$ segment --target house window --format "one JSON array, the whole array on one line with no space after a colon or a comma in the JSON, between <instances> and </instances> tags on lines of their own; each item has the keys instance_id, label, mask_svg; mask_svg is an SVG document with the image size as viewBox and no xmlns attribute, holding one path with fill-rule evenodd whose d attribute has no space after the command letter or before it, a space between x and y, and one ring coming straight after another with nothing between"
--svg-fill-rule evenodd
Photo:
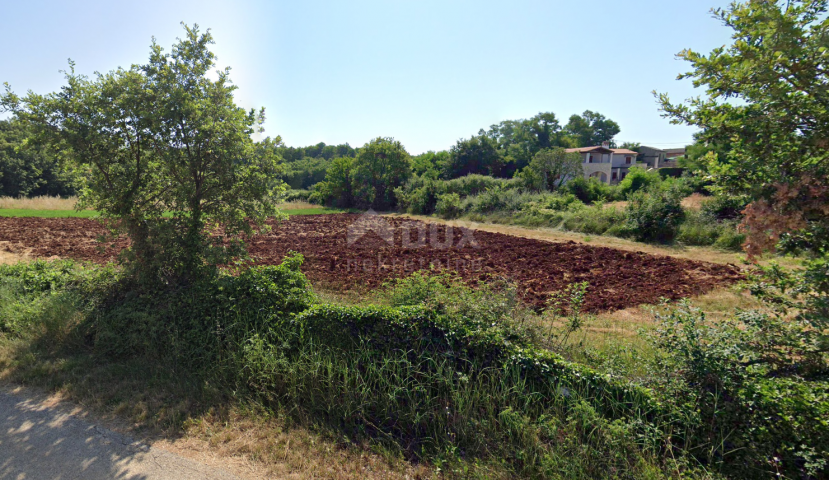
<instances>
[{"instance_id":1,"label":"house window","mask_svg":"<svg viewBox=\"0 0 829 480\"><path fill-rule=\"evenodd\" d=\"M632 162L632 157L628 156L629 157L625 157L625 163L627 164L631 164Z\"/></svg>"},{"instance_id":2,"label":"house window","mask_svg":"<svg viewBox=\"0 0 829 480\"><path fill-rule=\"evenodd\" d=\"M612 172L611 177L612 180L617 180L618 174L617 172Z\"/></svg>"},{"instance_id":3,"label":"house window","mask_svg":"<svg viewBox=\"0 0 829 480\"><path fill-rule=\"evenodd\" d=\"M621 175L621 179L624 179L626 177L627 173L628 172L622 172Z\"/></svg>"},{"instance_id":4,"label":"house window","mask_svg":"<svg viewBox=\"0 0 829 480\"><path fill-rule=\"evenodd\" d=\"M589 163L593 163L593 155L589 155L588 162Z\"/></svg>"}]
</instances>

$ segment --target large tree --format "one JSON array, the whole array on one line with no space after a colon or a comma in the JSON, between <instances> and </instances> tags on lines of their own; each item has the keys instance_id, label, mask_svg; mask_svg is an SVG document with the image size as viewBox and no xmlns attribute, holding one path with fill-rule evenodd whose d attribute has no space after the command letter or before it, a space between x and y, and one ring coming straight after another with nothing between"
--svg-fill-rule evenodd
<instances>
[{"instance_id":1,"label":"large tree","mask_svg":"<svg viewBox=\"0 0 829 480\"><path fill-rule=\"evenodd\" d=\"M804 257L805 268L790 272L775 266L756 268L763 273L750 289L770 307L762 312L742 312L732 334L717 336L717 341L731 336L744 345L729 348L728 363L739 367L727 375L753 387L749 395L733 394L734 387L721 382L704 394L718 406L706 422L715 426L721 411L751 411L763 401L798 405L797 412L808 412L812 405L819 405L829 367L829 176L829 24L826 0L749 0L714 10L714 16L733 31L731 44L704 54L685 49L678 57L691 63L691 70L678 78L689 78L706 94L683 103L673 103L666 94L657 94L664 113L672 122L699 127L699 145L694 148L695 168L704 169L721 193L745 195L753 201L744 211L743 227L749 236L744 246L751 257L775 247ZM752 427L775 442L744 442L728 448L765 460L761 467L775 466L768 476L795 478L825 478L827 451L802 437L779 435L778 425L789 428L798 421L797 416L791 421L778 419ZM761 375L763 380L753 385L746 379ZM741 462L741 467L752 467L750 462ZM733 429L733 421L727 422L726 429Z\"/></svg>"},{"instance_id":2,"label":"large tree","mask_svg":"<svg viewBox=\"0 0 829 480\"><path fill-rule=\"evenodd\" d=\"M541 112L529 119L515 120L507 120L491 126L485 135L497 143L498 154L501 158L502 168L501 174L508 177L527 166L535 154L541 149L559 146L569 147L574 145L563 134L561 126L555 114L551 112Z\"/></svg>"},{"instance_id":3,"label":"large tree","mask_svg":"<svg viewBox=\"0 0 829 480\"><path fill-rule=\"evenodd\" d=\"M58 157L47 148L29 141L31 134L30 130L24 123L14 119L0 121L0 196L8 196L13 197L47 195L56 196L67 196L75 193L72 177L60 165Z\"/></svg>"},{"instance_id":4,"label":"large tree","mask_svg":"<svg viewBox=\"0 0 829 480\"><path fill-rule=\"evenodd\" d=\"M501 172L502 162L498 151L496 142L484 134L480 134L467 139L459 140L455 145L451 147L449 161L444 170L444 177L449 179L474 174L498 176Z\"/></svg>"},{"instance_id":5,"label":"large tree","mask_svg":"<svg viewBox=\"0 0 829 480\"><path fill-rule=\"evenodd\" d=\"M131 239L131 264L142 277L165 282L190 280L206 266L213 267L242 252L239 238L254 231L251 225L262 225L266 217L275 213L272 195L283 186L273 183L278 165L275 155L256 155L251 135L264 119L264 112L246 111L235 105L228 69L217 72L215 81L207 75L215 65L215 55L208 49L213 40L210 32L200 33L197 26L185 28L185 38L179 40L168 54L153 41L148 63L97 75L92 79L75 73L72 62L62 91L46 95L31 93L19 98L7 85L1 104L36 133L36 139L59 149L79 174L82 184L80 205L96 209L117 232L125 231Z\"/></svg>"},{"instance_id":6,"label":"large tree","mask_svg":"<svg viewBox=\"0 0 829 480\"><path fill-rule=\"evenodd\" d=\"M559 188L570 179L581 177L583 173L582 156L577 153L567 153L565 148L557 147L540 150L535 154L529 166L519 173L528 186L536 190L555 190Z\"/></svg>"},{"instance_id":7,"label":"large tree","mask_svg":"<svg viewBox=\"0 0 829 480\"><path fill-rule=\"evenodd\" d=\"M411 157L400 142L392 138L378 137L361 147L353 163L353 178L356 202L360 207L370 207L376 210L385 210L396 206L396 199L394 195L394 189L404 184L411 175Z\"/></svg>"},{"instance_id":8,"label":"large tree","mask_svg":"<svg viewBox=\"0 0 829 480\"><path fill-rule=\"evenodd\" d=\"M813 233L829 230L829 66L829 23L826 0L787 1L753 0L713 11L715 16L734 31L731 46L716 48L708 56L691 50L683 50L678 57L691 63L692 70L678 77L692 79L695 86L705 88L706 95L683 103L673 103L665 93L657 94L664 113L672 122L699 127L698 141L711 147L712 152L705 157L708 172L721 190L733 194L746 194L755 201L748 208L744 226L749 232L748 251L755 254L773 246L782 234L808 230L812 245L821 237L824 250L829 247L827 236Z\"/></svg>"},{"instance_id":9,"label":"large tree","mask_svg":"<svg viewBox=\"0 0 829 480\"><path fill-rule=\"evenodd\" d=\"M350 157L338 157L332 161L325 174L324 180L313 186L312 200L326 205L344 208L355 207L354 189L354 165L355 159Z\"/></svg>"},{"instance_id":10,"label":"large tree","mask_svg":"<svg viewBox=\"0 0 829 480\"><path fill-rule=\"evenodd\" d=\"M607 118L602 114L588 110L581 115L572 115L564 128L564 134L570 137L576 144L576 146L581 147L600 145L605 141L612 142L614 138L620 131L619 125L614 121Z\"/></svg>"}]
</instances>

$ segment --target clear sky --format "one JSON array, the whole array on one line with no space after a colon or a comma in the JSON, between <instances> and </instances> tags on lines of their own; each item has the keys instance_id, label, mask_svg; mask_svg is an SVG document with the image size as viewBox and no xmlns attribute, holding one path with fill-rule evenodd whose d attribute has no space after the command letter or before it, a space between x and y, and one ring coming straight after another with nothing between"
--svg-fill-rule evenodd
<instances>
[{"instance_id":1,"label":"clear sky","mask_svg":"<svg viewBox=\"0 0 829 480\"><path fill-rule=\"evenodd\" d=\"M152 36L167 50L183 32L180 21L212 29L219 66L232 66L231 78L238 87L236 102L245 107L267 107L266 135L279 135L290 146L345 143L358 147L376 136L391 136L401 141L411 153L447 149L456 141L502 120L526 118L539 112L553 111L564 125L570 115L590 108L618 122L622 130L616 139L667 148L687 144L694 130L661 119L651 90L668 91L676 101L697 94L689 82L674 80L688 65L673 56L685 47L705 52L729 42L729 31L709 15L709 8L726 5L726 0L543 1L433 0L400 1L290 1L242 0L228 2L208 0L178 1L143 0L139 2L1 0L0 82L9 82L18 94L30 89L43 94L61 88L67 58L75 60L77 72L88 74L147 61Z\"/></svg>"}]
</instances>

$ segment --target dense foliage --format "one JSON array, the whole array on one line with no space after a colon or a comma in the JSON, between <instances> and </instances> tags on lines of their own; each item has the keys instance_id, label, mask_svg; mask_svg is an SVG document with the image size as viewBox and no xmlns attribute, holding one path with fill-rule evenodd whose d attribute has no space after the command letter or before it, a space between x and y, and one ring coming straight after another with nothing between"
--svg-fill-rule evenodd
<instances>
[{"instance_id":1,"label":"dense foliage","mask_svg":"<svg viewBox=\"0 0 829 480\"><path fill-rule=\"evenodd\" d=\"M243 252L239 238L254 232L254 227L276 212L271 198L283 187L272 179L277 171L277 156L265 154L257 155L251 137L255 126L264 120L264 112L246 112L235 105L228 69L219 72L216 81L207 77L214 65L214 55L208 48L213 41L210 34L185 26L186 36L167 54L154 42L148 63L97 75L94 80L74 73L73 67L66 74L67 85L58 94L17 96L8 87L1 104L36 134L36 139L61 150L73 167L81 183L80 206L96 209L116 232L126 232L132 241L128 259L134 271L147 281L166 283L195 278L203 267L224 263ZM220 227L222 236L211 236Z\"/></svg>"},{"instance_id":2,"label":"dense foliage","mask_svg":"<svg viewBox=\"0 0 829 480\"><path fill-rule=\"evenodd\" d=\"M356 156L356 150L347 144L335 145L327 145L322 142L316 145L304 147L287 147L282 143L280 137L275 140L268 138L256 144L257 155L275 155L282 159L282 166L279 176L289 187L295 190L307 190L325 179L326 174L332 163L336 158L348 157L352 158Z\"/></svg>"},{"instance_id":3,"label":"dense foliage","mask_svg":"<svg viewBox=\"0 0 829 480\"><path fill-rule=\"evenodd\" d=\"M560 188L566 183L576 178L583 178L582 156L577 153L567 153L565 149L560 147L556 147L541 150L534 155L529 165L517 174L523 181L527 188L538 191L554 191Z\"/></svg>"},{"instance_id":4,"label":"dense foliage","mask_svg":"<svg viewBox=\"0 0 829 480\"><path fill-rule=\"evenodd\" d=\"M56 154L43 146L36 145L28 140L33 134L22 122L13 119L9 120L0 120L0 196L18 197L49 196L66 196L73 195L75 191L72 175L63 169Z\"/></svg>"},{"instance_id":5,"label":"dense foliage","mask_svg":"<svg viewBox=\"0 0 829 480\"><path fill-rule=\"evenodd\" d=\"M730 322L709 323L699 311L684 305L659 313L657 330L650 335L654 354L636 358L638 373L627 377L615 362L614 375L605 372L606 364L579 353L580 345L561 341L580 327L578 303L590 286L577 286L550 300L567 324L556 330L538 329L538 313L523 308L512 285L494 280L471 288L450 275L421 272L385 285L386 306L340 306L321 302L310 293L308 282L299 270L303 258L293 255L277 266L251 268L234 275L207 277L187 289L151 298L133 293L132 280L111 269L86 269L68 262L24 264L0 267L0 311L16 313L0 322L1 335L45 335L110 361L128 356L169 363L286 414L338 432L341 437L376 442L414 458L467 468L492 464L514 476L538 478L662 478L675 476L708 478L715 471L732 478L819 477L827 466L827 357L812 350L809 328L792 329L782 317L748 312ZM593 366L572 362L574 354ZM554 354L540 345L559 345Z\"/></svg>"},{"instance_id":6,"label":"dense foliage","mask_svg":"<svg viewBox=\"0 0 829 480\"><path fill-rule=\"evenodd\" d=\"M733 43L704 55L686 49L679 56L691 63L692 70L679 78L692 78L696 87L705 87L706 96L683 104L672 104L666 94L658 95L665 114L675 122L701 127L698 139L710 147L710 151L699 161L712 177L716 190L730 193L738 204L748 202L741 227L749 234L744 248L752 258L777 247L783 252L805 255L804 271L790 273L774 268L764 270L766 274L754 288L765 293L770 285L780 292L773 296L776 305L794 319L791 325L776 327L772 331L807 330L812 353L824 358L829 350L829 284L826 280L829 263L829 110L828 72L825 67L829 58L829 21L826 0L800 0L790 2L754 1L731 4L728 8L715 10L716 16L733 31ZM717 209L721 214L728 215L734 206L720 205Z\"/></svg>"},{"instance_id":7,"label":"dense foliage","mask_svg":"<svg viewBox=\"0 0 829 480\"><path fill-rule=\"evenodd\" d=\"M812 231L811 240L817 250L825 251L828 240L818 232L827 230L829 211L826 207L829 196L829 157L827 139L829 117L826 64L829 59L829 23L826 0L802 0L793 2L755 1L736 3L727 8L713 11L718 19L734 31L732 45L713 50L708 56L687 49L678 56L691 63L692 70L679 78L691 78L697 87L704 87L706 96L694 99L686 104L673 104L665 93L658 96L666 116L674 122L701 127L698 140L713 147L704 158L705 167L718 188L731 194L747 195L754 202L749 206L745 227L750 234L749 253L756 254L775 245L782 234L798 231Z\"/></svg>"},{"instance_id":8,"label":"dense foliage","mask_svg":"<svg viewBox=\"0 0 829 480\"><path fill-rule=\"evenodd\" d=\"M394 190L405 183L411 175L411 157L399 141L389 138L378 137L357 150L356 158L345 157L335 158L324 181L316 185L311 199L324 204L342 207L372 208L376 210L387 210L396 206L398 201Z\"/></svg>"}]
</instances>

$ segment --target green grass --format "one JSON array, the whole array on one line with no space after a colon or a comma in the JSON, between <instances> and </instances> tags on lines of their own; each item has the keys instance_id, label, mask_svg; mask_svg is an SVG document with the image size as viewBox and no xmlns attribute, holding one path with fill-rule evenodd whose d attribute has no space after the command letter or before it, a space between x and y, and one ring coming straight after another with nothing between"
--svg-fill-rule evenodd
<instances>
[{"instance_id":1,"label":"green grass","mask_svg":"<svg viewBox=\"0 0 829 480\"><path fill-rule=\"evenodd\" d=\"M66 218L70 217L83 218L94 218L98 216L98 212L91 210L84 210L80 211L72 210L43 210L21 209L0 209L0 217L28 217L51 218ZM294 209L286 209L282 211L290 216L297 215L316 215L325 214L346 213L347 210L320 207L318 208Z\"/></svg>"},{"instance_id":2,"label":"green grass","mask_svg":"<svg viewBox=\"0 0 829 480\"><path fill-rule=\"evenodd\" d=\"M283 212L290 216L299 215L313 215L328 214L345 213L349 213L350 210L337 209L324 207L320 207L318 208L292 209L282 209Z\"/></svg>"}]
</instances>

